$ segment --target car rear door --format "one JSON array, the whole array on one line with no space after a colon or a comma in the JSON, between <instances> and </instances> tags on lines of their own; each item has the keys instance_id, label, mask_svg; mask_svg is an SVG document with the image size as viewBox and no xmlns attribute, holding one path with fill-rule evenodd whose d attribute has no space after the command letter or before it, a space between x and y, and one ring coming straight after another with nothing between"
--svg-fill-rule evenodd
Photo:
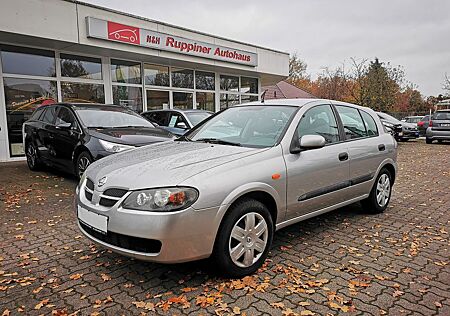
<instances>
[{"instance_id":1,"label":"car rear door","mask_svg":"<svg viewBox=\"0 0 450 316\"><path fill-rule=\"evenodd\" d=\"M54 155L53 132L54 123L56 116L56 106L47 106L44 113L41 115L40 119L41 123L39 128L37 132L37 139L36 137L38 149L41 157L45 163L50 163L54 160L52 158Z\"/></svg>"},{"instance_id":2,"label":"car rear door","mask_svg":"<svg viewBox=\"0 0 450 316\"><path fill-rule=\"evenodd\" d=\"M344 129L346 141L348 147L350 168L350 190L351 198L356 198L369 192L371 184L370 180L372 180L376 175L378 168L385 157L386 151L388 146L383 139L379 137L379 133L377 125L373 116L368 112L353 107L341 105L335 105L340 120Z\"/></svg>"},{"instance_id":3,"label":"car rear door","mask_svg":"<svg viewBox=\"0 0 450 316\"><path fill-rule=\"evenodd\" d=\"M296 132L299 138L305 135L322 135L326 140L326 144L323 148L306 150L302 151L298 154L286 153L285 158L287 170L287 220L295 218L347 200L346 188L348 187L349 169L347 143L342 142L335 114L330 104L321 104L309 108L304 113L297 127Z\"/></svg>"}]
</instances>

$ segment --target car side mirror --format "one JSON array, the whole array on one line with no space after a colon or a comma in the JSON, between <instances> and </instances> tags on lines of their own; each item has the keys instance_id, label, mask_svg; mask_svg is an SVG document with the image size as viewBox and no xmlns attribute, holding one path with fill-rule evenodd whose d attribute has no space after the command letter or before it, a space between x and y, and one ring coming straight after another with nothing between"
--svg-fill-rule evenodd
<instances>
[{"instance_id":1,"label":"car side mirror","mask_svg":"<svg viewBox=\"0 0 450 316\"><path fill-rule=\"evenodd\" d=\"M185 123L184 122L180 122L178 123L177 123L175 127L177 128L186 129L187 129L187 127Z\"/></svg>"},{"instance_id":2,"label":"car side mirror","mask_svg":"<svg viewBox=\"0 0 450 316\"><path fill-rule=\"evenodd\" d=\"M296 134L291 143L290 149L290 153L295 154L297 154L305 150L316 149L324 147L326 143L326 141L324 137L319 135L306 135L302 136L299 140L298 135L297 136Z\"/></svg>"},{"instance_id":3,"label":"car side mirror","mask_svg":"<svg viewBox=\"0 0 450 316\"><path fill-rule=\"evenodd\" d=\"M72 125L72 123L66 122L64 123L60 123L57 125L56 126L57 129L60 129L67 130L71 129Z\"/></svg>"}]
</instances>

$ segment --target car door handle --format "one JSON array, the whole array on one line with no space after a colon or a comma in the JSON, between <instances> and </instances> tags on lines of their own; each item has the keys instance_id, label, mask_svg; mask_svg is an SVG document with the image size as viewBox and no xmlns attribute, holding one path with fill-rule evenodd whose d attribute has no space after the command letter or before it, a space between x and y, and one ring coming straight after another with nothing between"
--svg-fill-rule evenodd
<instances>
[{"instance_id":1,"label":"car door handle","mask_svg":"<svg viewBox=\"0 0 450 316\"><path fill-rule=\"evenodd\" d=\"M378 150L381 151L385 151L386 148L384 144L379 144L378 146Z\"/></svg>"},{"instance_id":2,"label":"car door handle","mask_svg":"<svg viewBox=\"0 0 450 316\"><path fill-rule=\"evenodd\" d=\"M340 153L338 156L338 157L340 161L344 161L348 160L348 153L346 152L342 152L344 153Z\"/></svg>"}]
</instances>

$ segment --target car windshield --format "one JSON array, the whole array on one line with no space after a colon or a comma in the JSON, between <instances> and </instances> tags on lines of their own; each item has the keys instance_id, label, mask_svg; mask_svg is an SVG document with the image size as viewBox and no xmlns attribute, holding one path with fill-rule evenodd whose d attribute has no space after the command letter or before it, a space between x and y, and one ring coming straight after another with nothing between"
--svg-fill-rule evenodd
<instances>
[{"instance_id":1,"label":"car windshield","mask_svg":"<svg viewBox=\"0 0 450 316\"><path fill-rule=\"evenodd\" d=\"M249 147L270 147L275 145L278 141L293 114L297 108L289 106L240 106L230 108L215 116L199 128L186 136L194 141L207 141Z\"/></svg>"},{"instance_id":2,"label":"car windshield","mask_svg":"<svg viewBox=\"0 0 450 316\"><path fill-rule=\"evenodd\" d=\"M445 112L444 111L440 112L437 112L433 114L433 120L450 120L450 110L449 112Z\"/></svg>"},{"instance_id":3,"label":"car windshield","mask_svg":"<svg viewBox=\"0 0 450 316\"><path fill-rule=\"evenodd\" d=\"M107 128L138 127L154 127L151 123L142 117L135 113L129 111L125 111L121 109L115 109L109 108L107 109L98 107L98 109L79 109L75 112L77 112L82 122L86 127L91 128L95 127L98 128Z\"/></svg>"},{"instance_id":4,"label":"car windshield","mask_svg":"<svg viewBox=\"0 0 450 316\"><path fill-rule=\"evenodd\" d=\"M201 112L199 113L186 113L186 115L189 120L193 125L194 126L198 124L202 121L207 118L213 114L206 112Z\"/></svg>"}]
</instances>

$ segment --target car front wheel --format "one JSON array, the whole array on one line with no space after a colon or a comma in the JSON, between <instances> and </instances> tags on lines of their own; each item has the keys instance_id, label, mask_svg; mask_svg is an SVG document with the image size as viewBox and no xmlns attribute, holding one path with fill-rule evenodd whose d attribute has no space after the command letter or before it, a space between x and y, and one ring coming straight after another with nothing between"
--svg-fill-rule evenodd
<instances>
[{"instance_id":1,"label":"car front wheel","mask_svg":"<svg viewBox=\"0 0 450 316\"><path fill-rule=\"evenodd\" d=\"M82 151L77 157L75 163L75 175L80 179L87 168L93 161L93 159L88 151Z\"/></svg>"},{"instance_id":2,"label":"car front wheel","mask_svg":"<svg viewBox=\"0 0 450 316\"><path fill-rule=\"evenodd\" d=\"M26 154L27 164L30 170L34 171L39 169L39 168L41 164L36 147L30 142L26 144Z\"/></svg>"},{"instance_id":3,"label":"car front wheel","mask_svg":"<svg viewBox=\"0 0 450 316\"><path fill-rule=\"evenodd\" d=\"M368 198L362 201L362 204L365 210L372 213L382 213L387 207L389 203L391 197L392 187L392 176L390 172L385 168L383 168L378 175Z\"/></svg>"},{"instance_id":4,"label":"car front wheel","mask_svg":"<svg viewBox=\"0 0 450 316\"><path fill-rule=\"evenodd\" d=\"M261 202L251 199L243 199L234 205L224 219L218 233L212 257L220 274L230 277L237 278L254 273L264 262L267 256L273 237L273 225L272 218L266 206Z\"/></svg>"}]
</instances>

